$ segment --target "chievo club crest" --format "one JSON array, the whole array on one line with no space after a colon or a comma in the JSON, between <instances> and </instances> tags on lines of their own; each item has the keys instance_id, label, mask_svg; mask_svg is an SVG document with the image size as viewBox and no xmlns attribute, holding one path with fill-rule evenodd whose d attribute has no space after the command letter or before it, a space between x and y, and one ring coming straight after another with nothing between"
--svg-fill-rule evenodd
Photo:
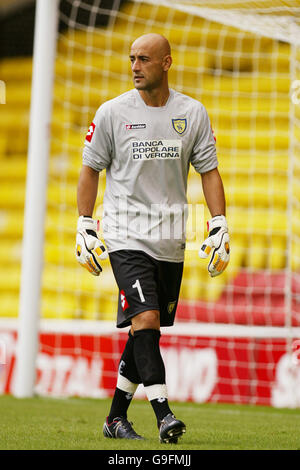
<instances>
[{"instance_id":1,"label":"chievo club crest","mask_svg":"<svg viewBox=\"0 0 300 470\"><path fill-rule=\"evenodd\" d=\"M187 120L185 119L172 119L172 124L175 131L179 134L183 134L186 129L187 125Z\"/></svg>"},{"instance_id":2,"label":"chievo club crest","mask_svg":"<svg viewBox=\"0 0 300 470\"><path fill-rule=\"evenodd\" d=\"M172 301L174 302L169 302L168 307L167 305L167 310L170 315L174 309L175 305L176 305L176 301Z\"/></svg>"}]
</instances>

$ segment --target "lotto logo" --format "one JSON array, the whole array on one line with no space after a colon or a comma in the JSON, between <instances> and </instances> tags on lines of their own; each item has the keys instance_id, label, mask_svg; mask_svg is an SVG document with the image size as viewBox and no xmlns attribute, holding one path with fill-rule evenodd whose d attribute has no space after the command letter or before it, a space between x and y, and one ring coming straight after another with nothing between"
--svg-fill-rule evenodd
<instances>
[{"instance_id":1,"label":"lotto logo","mask_svg":"<svg viewBox=\"0 0 300 470\"><path fill-rule=\"evenodd\" d=\"M124 312L129 306L129 305L126 298L124 291L125 290L121 290L120 293L120 297L122 309Z\"/></svg>"},{"instance_id":2,"label":"lotto logo","mask_svg":"<svg viewBox=\"0 0 300 470\"><path fill-rule=\"evenodd\" d=\"M86 136L86 140L89 142L91 142L95 128L96 127L94 123L92 122L90 126Z\"/></svg>"},{"instance_id":3,"label":"lotto logo","mask_svg":"<svg viewBox=\"0 0 300 470\"><path fill-rule=\"evenodd\" d=\"M126 124L126 128L127 130L138 129L144 129L146 128L146 124Z\"/></svg>"},{"instance_id":4,"label":"lotto logo","mask_svg":"<svg viewBox=\"0 0 300 470\"><path fill-rule=\"evenodd\" d=\"M211 132L212 130L213 137L216 143L216 139L213 128L211 126Z\"/></svg>"}]
</instances>

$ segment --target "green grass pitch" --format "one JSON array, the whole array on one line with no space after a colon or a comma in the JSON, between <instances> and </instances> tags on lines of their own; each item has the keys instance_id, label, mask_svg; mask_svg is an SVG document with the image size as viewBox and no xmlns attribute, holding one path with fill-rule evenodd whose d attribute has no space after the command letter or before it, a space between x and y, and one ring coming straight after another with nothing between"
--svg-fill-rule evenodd
<instances>
[{"instance_id":1,"label":"green grass pitch","mask_svg":"<svg viewBox=\"0 0 300 470\"><path fill-rule=\"evenodd\" d=\"M134 441L105 439L102 434L102 426L110 405L110 400L72 398L66 399L41 398L19 399L9 396L0 396L1 423L0 428L0 450L113 450L203 450L300 450L300 410L278 409L267 407L242 405L214 404L171 403L173 412L187 424L187 431L177 445L160 444L153 412L149 402L137 400L132 403L128 415L129 420L133 421L135 430L145 437L146 441Z\"/></svg>"}]
</instances>

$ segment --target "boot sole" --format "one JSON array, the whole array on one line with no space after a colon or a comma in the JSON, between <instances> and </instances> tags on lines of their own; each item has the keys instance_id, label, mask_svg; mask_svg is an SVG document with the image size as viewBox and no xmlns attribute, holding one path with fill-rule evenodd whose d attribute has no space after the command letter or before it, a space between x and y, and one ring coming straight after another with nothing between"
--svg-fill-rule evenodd
<instances>
[{"instance_id":1,"label":"boot sole","mask_svg":"<svg viewBox=\"0 0 300 470\"><path fill-rule=\"evenodd\" d=\"M186 427L180 426L182 427L176 427L167 431L167 433L168 437L163 437L165 438L159 437L161 443L172 443L176 444L178 442L178 438L182 436L186 431Z\"/></svg>"}]
</instances>

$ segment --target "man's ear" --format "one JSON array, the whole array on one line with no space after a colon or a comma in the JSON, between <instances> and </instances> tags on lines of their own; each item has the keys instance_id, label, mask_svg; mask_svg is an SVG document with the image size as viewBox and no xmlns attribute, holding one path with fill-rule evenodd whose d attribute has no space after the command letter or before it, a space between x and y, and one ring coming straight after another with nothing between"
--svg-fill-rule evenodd
<instances>
[{"instance_id":1,"label":"man's ear","mask_svg":"<svg viewBox=\"0 0 300 470\"><path fill-rule=\"evenodd\" d=\"M163 59L163 69L164 71L168 71L170 68L172 64L172 59L171 55L166 55Z\"/></svg>"}]
</instances>

